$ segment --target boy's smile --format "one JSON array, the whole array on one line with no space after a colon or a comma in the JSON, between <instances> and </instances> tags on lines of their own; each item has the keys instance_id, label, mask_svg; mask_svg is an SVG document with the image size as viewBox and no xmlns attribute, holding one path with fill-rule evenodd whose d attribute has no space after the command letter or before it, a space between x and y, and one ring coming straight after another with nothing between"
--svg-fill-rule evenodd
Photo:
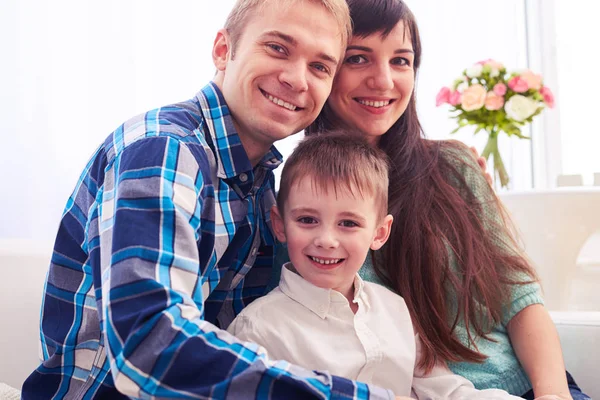
<instances>
[{"instance_id":1,"label":"boy's smile","mask_svg":"<svg viewBox=\"0 0 600 400\"><path fill-rule=\"evenodd\" d=\"M327 191L322 190L313 182L311 177L304 177L294 184L285 203L283 217L276 211L273 220L273 224L279 240L287 242L289 256L296 270L303 278L316 286L335 290L347 297L349 301L353 300L353 285L356 274L363 264L370 248L376 250L384 243L380 241L382 225L390 226L391 216L379 221L374 197L366 192L363 197L358 190L350 191L343 187L333 188Z\"/></svg>"}]
</instances>

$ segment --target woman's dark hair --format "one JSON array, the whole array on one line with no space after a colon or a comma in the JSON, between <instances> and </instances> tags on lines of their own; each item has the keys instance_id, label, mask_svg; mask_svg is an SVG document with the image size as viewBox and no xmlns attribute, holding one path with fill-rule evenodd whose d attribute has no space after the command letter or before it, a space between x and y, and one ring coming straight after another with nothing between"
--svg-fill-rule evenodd
<instances>
[{"instance_id":1,"label":"woman's dark hair","mask_svg":"<svg viewBox=\"0 0 600 400\"><path fill-rule=\"evenodd\" d=\"M535 273L519 249L502 206L489 185L481 185L482 196L476 197L466 181L464 173L481 174L474 162L470 164L465 161L469 150L459 142L426 140L417 115L414 90L406 110L396 123L380 138L379 147L386 152L390 161L389 212L395 217L388 243L373 258L376 272L383 282L403 297L413 318L415 329L422 341L423 351L419 366L429 371L439 361L452 361L483 362L486 356L478 352L472 332L481 337L488 338L492 328L501 323L506 306L510 301L510 285L527 283L536 280ZM415 78L421 61L421 44L415 17L402 0L348 0L354 27L354 35L365 37L375 34L387 36L401 20L413 45ZM310 134L336 129L340 124L327 104L318 118L305 132ZM459 320L469 331L469 342L466 346L456 336L455 328ZM486 215L487 210L493 210L493 215Z\"/></svg>"}]
</instances>

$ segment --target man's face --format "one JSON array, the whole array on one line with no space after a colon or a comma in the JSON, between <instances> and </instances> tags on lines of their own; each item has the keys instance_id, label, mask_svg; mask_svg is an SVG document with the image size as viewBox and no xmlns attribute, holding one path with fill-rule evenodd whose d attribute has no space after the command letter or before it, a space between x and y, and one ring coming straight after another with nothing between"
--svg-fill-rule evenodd
<instances>
[{"instance_id":1,"label":"man's face","mask_svg":"<svg viewBox=\"0 0 600 400\"><path fill-rule=\"evenodd\" d=\"M251 153L255 149L259 152L266 152L273 143L305 128L317 117L329 94L342 52L341 34L335 19L323 6L309 1L299 1L289 5L283 5L279 2L273 2L258 10L249 20L237 44L232 58L232 43L228 48L227 61L220 66L215 81L222 91L234 119L234 123L247 152Z\"/></svg>"}]
</instances>

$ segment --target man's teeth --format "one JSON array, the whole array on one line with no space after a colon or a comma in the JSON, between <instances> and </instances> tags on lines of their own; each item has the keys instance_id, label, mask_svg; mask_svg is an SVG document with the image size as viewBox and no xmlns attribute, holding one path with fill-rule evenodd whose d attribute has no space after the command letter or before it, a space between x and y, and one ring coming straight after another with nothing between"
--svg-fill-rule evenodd
<instances>
[{"instance_id":1,"label":"man's teeth","mask_svg":"<svg viewBox=\"0 0 600 400\"><path fill-rule=\"evenodd\" d=\"M269 94L266 95L266 96L269 100L275 104L276 104L292 111L295 111L297 108L297 106L293 105L282 100L274 97Z\"/></svg>"},{"instance_id":2,"label":"man's teeth","mask_svg":"<svg viewBox=\"0 0 600 400\"><path fill-rule=\"evenodd\" d=\"M378 108L386 106L390 104L390 100L384 101L377 101L361 100L357 100L359 103L364 105L373 107Z\"/></svg>"},{"instance_id":3,"label":"man's teeth","mask_svg":"<svg viewBox=\"0 0 600 400\"><path fill-rule=\"evenodd\" d=\"M316 262L321 264L328 265L333 264L337 264L342 259L327 259L329 260L321 259L316 257L310 256L311 259Z\"/></svg>"}]
</instances>

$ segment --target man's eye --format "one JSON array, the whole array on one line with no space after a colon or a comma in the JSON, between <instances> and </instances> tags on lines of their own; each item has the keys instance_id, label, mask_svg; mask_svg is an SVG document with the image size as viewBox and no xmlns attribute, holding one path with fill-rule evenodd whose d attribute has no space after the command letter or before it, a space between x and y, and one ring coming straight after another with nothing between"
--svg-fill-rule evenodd
<instances>
[{"instance_id":1,"label":"man's eye","mask_svg":"<svg viewBox=\"0 0 600 400\"><path fill-rule=\"evenodd\" d=\"M285 50L282 46L275 44L271 43L266 45L268 46L268 47L277 52L283 54L285 54Z\"/></svg>"},{"instance_id":2,"label":"man's eye","mask_svg":"<svg viewBox=\"0 0 600 400\"><path fill-rule=\"evenodd\" d=\"M313 64L313 67L319 71L325 73L329 75L330 73L329 69L324 65L322 64Z\"/></svg>"}]
</instances>

